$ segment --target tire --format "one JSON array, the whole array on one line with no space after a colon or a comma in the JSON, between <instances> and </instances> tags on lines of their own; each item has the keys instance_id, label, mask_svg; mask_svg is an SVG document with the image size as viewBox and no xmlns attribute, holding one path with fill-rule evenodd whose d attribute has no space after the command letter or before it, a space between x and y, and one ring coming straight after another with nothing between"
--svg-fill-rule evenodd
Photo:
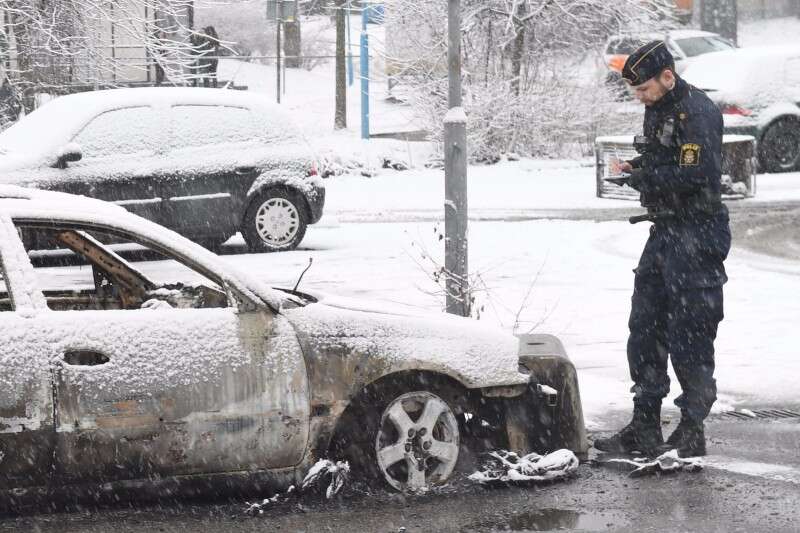
<instances>
[{"instance_id":1,"label":"tire","mask_svg":"<svg viewBox=\"0 0 800 533\"><path fill-rule=\"evenodd\" d=\"M767 172L787 172L797 169L800 165L800 120L792 118L782 118L770 125L761 138L759 146L759 156L761 168Z\"/></svg>"},{"instance_id":2,"label":"tire","mask_svg":"<svg viewBox=\"0 0 800 533\"><path fill-rule=\"evenodd\" d=\"M251 252L272 252L294 250L304 238L309 217L305 201L299 193L283 188L275 188L263 191L255 196L250 203L245 213L241 230L243 236Z\"/></svg>"},{"instance_id":3,"label":"tire","mask_svg":"<svg viewBox=\"0 0 800 533\"><path fill-rule=\"evenodd\" d=\"M398 491L418 492L447 482L455 470L461 455L461 426L452 406L440 395L419 386L410 384L408 388L393 387L369 398L351 418L351 422L345 426L341 451L358 477L362 477L369 485L388 487Z\"/></svg>"}]
</instances>

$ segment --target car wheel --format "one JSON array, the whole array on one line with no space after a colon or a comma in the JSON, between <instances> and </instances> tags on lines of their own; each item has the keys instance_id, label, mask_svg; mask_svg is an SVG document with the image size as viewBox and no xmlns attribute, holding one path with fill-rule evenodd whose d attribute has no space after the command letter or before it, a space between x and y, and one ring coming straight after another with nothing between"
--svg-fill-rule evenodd
<instances>
[{"instance_id":1,"label":"car wheel","mask_svg":"<svg viewBox=\"0 0 800 533\"><path fill-rule=\"evenodd\" d=\"M453 472L458 461L460 432L458 421L450 406L440 397L432 393L420 390L403 394L391 401L383 411L379 425L375 430L374 455L380 475L392 487L401 491L418 491L446 482Z\"/></svg>"},{"instance_id":2,"label":"car wheel","mask_svg":"<svg viewBox=\"0 0 800 533\"><path fill-rule=\"evenodd\" d=\"M800 165L800 120L789 118L784 118L777 121L768 128L762 137L760 145L760 160L763 170L767 172L784 172L794 170Z\"/></svg>"},{"instance_id":3,"label":"car wheel","mask_svg":"<svg viewBox=\"0 0 800 533\"><path fill-rule=\"evenodd\" d=\"M242 230L243 236L250 250L254 252L270 252L291 250L296 248L302 240L306 231L308 216L305 203L300 195L287 189L270 189L257 195L251 202L245 214Z\"/></svg>"},{"instance_id":4,"label":"car wheel","mask_svg":"<svg viewBox=\"0 0 800 533\"><path fill-rule=\"evenodd\" d=\"M345 459L349 462L355 478L369 486L377 489L390 487L400 491L418 491L447 481L459 461L462 470L471 459L471 451L461 447L463 431L454 413L452 401L459 401L459 392L441 382L432 389L422 380L411 379L407 383L384 386L370 390L354 402L339 422L329 451L336 459Z\"/></svg>"}]
</instances>

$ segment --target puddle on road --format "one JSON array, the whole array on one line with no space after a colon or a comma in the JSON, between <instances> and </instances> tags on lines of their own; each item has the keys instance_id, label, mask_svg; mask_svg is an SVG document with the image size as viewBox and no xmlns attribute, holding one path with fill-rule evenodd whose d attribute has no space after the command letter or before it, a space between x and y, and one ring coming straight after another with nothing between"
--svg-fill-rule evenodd
<instances>
[{"instance_id":1,"label":"puddle on road","mask_svg":"<svg viewBox=\"0 0 800 533\"><path fill-rule=\"evenodd\" d=\"M462 532L479 531L494 531L535 532L566 530L589 531L601 531L628 525L629 522L622 513L614 512L582 512L571 510L549 509L542 509L495 520L489 520L464 528Z\"/></svg>"}]
</instances>

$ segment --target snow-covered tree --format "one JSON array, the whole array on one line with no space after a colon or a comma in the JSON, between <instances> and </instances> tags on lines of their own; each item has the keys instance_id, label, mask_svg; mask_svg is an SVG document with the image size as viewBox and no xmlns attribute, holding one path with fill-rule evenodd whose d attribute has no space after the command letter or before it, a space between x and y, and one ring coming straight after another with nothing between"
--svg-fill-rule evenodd
<instances>
[{"instance_id":1,"label":"snow-covered tree","mask_svg":"<svg viewBox=\"0 0 800 533\"><path fill-rule=\"evenodd\" d=\"M166 83L184 83L194 76L198 63L197 44L207 37L192 28L193 0L0 0L0 12L3 16L0 37L2 51L3 83L28 112L33 106L36 93L63 93L78 85L111 85L136 79L156 81L157 77Z\"/></svg>"},{"instance_id":2,"label":"snow-covered tree","mask_svg":"<svg viewBox=\"0 0 800 533\"><path fill-rule=\"evenodd\" d=\"M605 90L599 66L604 42L610 35L625 31L645 32L674 25L672 1L663 0L462 0L463 83L465 104L468 113L470 149L473 159L490 160L507 151L533 155L563 155L567 146L572 148L595 134L613 115L614 98ZM446 75L446 2L419 2L415 0L392 0L387 10L387 73L412 89L406 92L433 133L439 132L446 107L447 82Z\"/></svg>"}]
</instances>

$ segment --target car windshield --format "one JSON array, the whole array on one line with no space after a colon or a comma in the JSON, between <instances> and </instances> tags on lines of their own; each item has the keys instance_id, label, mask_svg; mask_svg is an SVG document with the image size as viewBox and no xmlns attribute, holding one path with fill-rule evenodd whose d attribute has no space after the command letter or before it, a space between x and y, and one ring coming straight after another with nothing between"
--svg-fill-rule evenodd
<instances>
[{"instance_id":1,"label":"car windshield","mask_svg":"<svg viewBox=\"0 0 800 533\"><path fill-rule=\"evenodd\" d=\"M702 36L680 39L675 40L677 44L687 57L692 57L708 53L729 50L735 48L732 44L718 37L712 36Z\"/></svg>"}]
</instances>

